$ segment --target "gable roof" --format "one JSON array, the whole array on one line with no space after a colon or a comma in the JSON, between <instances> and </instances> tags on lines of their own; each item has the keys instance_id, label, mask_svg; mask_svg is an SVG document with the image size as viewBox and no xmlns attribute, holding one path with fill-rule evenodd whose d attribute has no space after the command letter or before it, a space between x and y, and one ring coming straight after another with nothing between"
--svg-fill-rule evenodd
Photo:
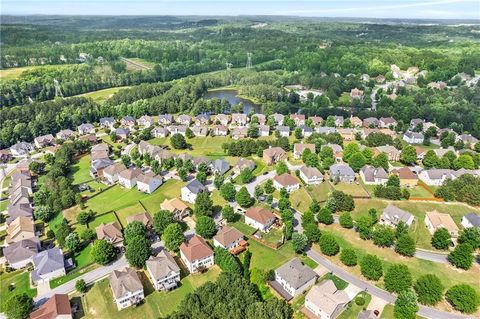
<instances>
[{"instance_id":1,"label":"gable roof","mask_svg":"<svg viewBox=\"0 0 480 319\"><path fill-rule=\"evenodd\" d=\"M154 280L157 280L166 276L173 272L176 273L180 272L180 268L177 264L172 256L163 248L156 256L152 256L146 261L146 265L152 275Z\"/></svg>"},{"instance_id":2,"label":"gable roof","mask_svg":"<svg viewBox=\"0 0 480 319\"><path fill-rule=\"evenodd\" d=\"M272 218L275 218L275 215L269 210L265 208L261 207L251 207L253 208L249 208L244 215L264 225L269 222Z\"/></svg>"},{"instance_id":3,"label":"gable roof","mask_svg":"<svg viewBox=\"0 0 480 319\"><path fill-rule=\"evenodd\" d=\"M310 178L319 177L323 178L323 175L317 168L313 167L302 166L300 169L300 170L306 177L310 179Z\"/></svg>"},{"instance_id":4,"label":"gable roof","mask_svg":"<svg viewBox=\"0 0 480 319\"><path fill-rule=\"evenodd\" d=\"M115 270L110 274L109 279L109 283L112 290L115 298L118 299L126 295L126 294L135 292L144 288L140 280L136 271L131 268L127 267L121 270Z\"/></svg>"},{"instance_id":5,"label":"gable roof","mask_svg":"<svg viewBox=\"0 0 480 319\"><path fill-rule=\"evenodd\" d=\"M334 313L338 307L345 304L349 302L349 298L345 291L337 289L335 285L332 280L327 280L321 284L312 287L306 297L311 302L317 307L321 309L324 312L330 315L334 314Z\"/></svg>"},{"instance_id":6,"label":"gable roof","mask_svg":"<svg viewBox=\"0 0 480 319\"><path fill-rule=\"evenodd\" d=\"M456 232L458 231L458 227L450 215L445 213L441 213L436 210L428 212L426 212L426 215L430 221L434 228L445 228L450 232Z\"/></svg>"},{"instance_id":7,"label":"gable roof","mask_svg":"<svg viewBox=\"0 0 480 319\"><path fill-rule=\"evenodd\" d=\"M283 265L275 271L278 275L280 277L288 283L292 288L297 289L301 287L313 279L319 276L309 267L303 264L298 258L294 258Z\"/></svg>"},{"instance_id":8,"label":"gable roof","mask_svg":"<svg viewBox=\"0 0 480 319\"><path fill-rule=\"evenodd\" d=\"M355 177L355 173L351 167L345 164L335 164L330 166L330 175L334 176L338 175L339 176L344 176Z\"/></svg>"},{"instance_id":9,"label":"gable roof","mask_svg":"<svg viewBox=\"0 0 480 319\"><path fill-rule=\"evenodd\" d=\"M8 225L7 230L7 239L6 237L7 242L10 242L10 240L22 232L26 232L31 233L33 238L35 226L34 228L34 223L31 217L21 216L19 216Z\"/></svg>"},{"instance_id":10,"label":"gable roof","mask_svg":"<svg viewBox=\"0 0 480 319\"><path fill-rule=\"evenodd\" d=\"M287 153L280 147L272 147L265 149L263 152L263 156L267 156L272 158L275 157L280 157L285 155Z\"/></svg>"},{"instance_id":11,"label":"gable roof","mask_svg":"<svg viewBox=\"0 0 480 319\"><path fill-rule=\"evenodd\" d=\"M206 190L206 188L201 182L196 179L194 179L191 181L186 185L184 187L194 194L198 194Z\"/></svg>"},{"instance_id":12,"label":"gable roof","mask_svg":"<svg viewBox=\"0 0 480 319\"><path fill-rule=\"evenodd\" d=\"M292 186L295 185L299 184L299 182L297 178L288 173L284 173L284 174L277 176L274 177L274 180L278 183L284 187Z\"/></svg>"},{"instance_id":13,"label":"gable roof","mask_svg":"<svg viewBox=\"0 0 480 319\"><path fill-rule=\"evenodd\" d=\"M52 249L45 250L39 253L33 257L34 270L32 273L32 277L35 281L43 275L65 268L64 263L64 257L61 249L57 248L50 248Z\"/></svg>"},{"instance_id":14,"label":"gable roof","mask_svg":"<svg viewBox=\"0 0 480 319\"><path fill-rule=\"evenodd\" d=\"M173 198L171 199L165 199L163 203L161 205L161 209L169 211L173 213L173 212L178 211L183 211L187 209L188 209L188 207L184 202L177 198Z\"/></svg>"},{"instance_id":15,"label":"gable roof","mask_svg":"<svg viewBox=\"0 0 480 319\"><path fill-rule=\"evenodd\" d=\"M67 294L55 294L49 298L47 302L42 305L35 311L30 314L30 319L54 319L62 315L71 315L71 308L69 299Z\"/></svg>"},{"instance_id":16,"label":"gable roof","mask_svg":"<svg viewBox=\"0 0 480 319\"><path fill-rule=\"evenodd\" d=\"M396 224L400 222L398 221L402 221L406 223L413 215L408 212L397 207L395 205L389 204L383 211L382 215L382 219L386 219L390 221L394 224Z\"/></svg>"},{"instance_id":17,"label":"gable roof","mask_svg":"<svg viewBox=\"0 0 480 319\"><path fill-rule=\"evenodd\" d=\"M375 178L384 179L388 179L388 175L386 171L381 167L376 168L372 166L366 165L362 167L361 171L364 175L366 181L370 182L374 182Z\"/></svg>"},{"instance_id":18,"label":"gable roof","mask_svg":"<svg viewBox=\"0 0 480 319\"><path fill-rule=\"evenodd\" d=\"M3 252L5 257L7 261L11 264L25 260L32 257L38 253L40 248L40 242L37 236L29 239L25 239L11 244L8 246L3 248Z\"/></svg>"},{"instance_id":19,"label":"gable roof","mask_svg":"<svg viewBox=\"0 0 480 319\"><path fill-rule=\"evenodd\" d=\"M191 262L196 260L200 260L213 255L213 251L210 247L204 240L204 239L196 235L194 235L189 241L185 243L185 242L181 244L180 249L184 256Z\"/></svg>"},{"instance_id":20,"label":"gable roof","mask_svg":"<svg viewBox=\"0 0 480 319\"><path fill-rule=\"evenodd\" d=\"M148 212L143 212L134 215L128 216L126 218L127 224L129 224L134 221L138 221L142 223L143 225L148 226L152 226L153 224L153 220L151 216Z\"/></svg>"},{"instance_id":21,"label":"gable roof","mask_svg":"<svg viewBox=\"0 0 480 319\"><path fill-rule=\"evenodd\" d=\"M218 171L219 174L222 175L226 173L230 168L230 164L226 161L223 159L217 159L213 162L213 166L214 170Z\"/></svg>"},{"instance_id":22,"label":"gable roof","mask_svg":"<svg viewBox=\"0 0 480 319\"><path fill-rule=\"evenodd\" d=\"M122 171L118 174L119 176L120 177L128 180L132 180L138 177L143 172L139 169L135 168L136 169L127 169Z\"/></svg>"},{"instance_id":23,"label":"gable roof","mask_svg":"<svg viewBox=\"0 0 480 319\"><path fill-rule=\"evenodd\" d=\"M217 233L213 238L223 246L226 247L228 246L239 239L243 239L243 234L235 228L227 226L223 226Z\"/></svg>"},{"instance_id":24,"label":"gable roof","mask_svg":"<svg viewBox=\"0 0 480 319\"><path fill-rule=\"evenodd\" d=\"M391 172L398 174L399 178L402 179L418 179L417 175L409 168L407 167L401 167L403 168L391 170L393 171Z\"/></svg>"},{"instance_id":25,"label":"gable roof","mask_svg":"<svg viewBox=\"0 0 480 319\"><path fill-rule=\"evenodd\" d=\"M476 214L473 212L472 212L468 214L463 217L468 220L474 227L480 227L480 215Z\"/></svg>"},{"instance_id":26,"label":"gable roof","mask_svg":"<svg viewBox=\"0 0 480 319\"><path fill-rule=\"evenodd\" d=\"M105 168L103 172L105 173L103 174L113 175L111 176L118 174L123 171L127 169L125 165L122 163L115 163Z\"/></svg>"},{"instance_id":27,"label":"gable roof","mask_svg":"<svg viewBox=\"0 0 480 319\"><path fill-rule=\"evenodd\" d=\"M114 243L121 242L123 241L123 235L120 227L117 221L106 224L102 223L97 227L95 229L97 236L98 239L104 239L106 238L110 240Z\"/></svg>"},{"instance_id":28,"label":"gable roof","mask_svg":"<svg viewBox=\"0 0 480 319\"><path fill-rule=\"evenodd\" d=\"M298 153L302 154L306 149L308 149L313 153L315 153L315 144L299 143L295 143L294 146L294 153Z\"/></svg>"}]
</instances>

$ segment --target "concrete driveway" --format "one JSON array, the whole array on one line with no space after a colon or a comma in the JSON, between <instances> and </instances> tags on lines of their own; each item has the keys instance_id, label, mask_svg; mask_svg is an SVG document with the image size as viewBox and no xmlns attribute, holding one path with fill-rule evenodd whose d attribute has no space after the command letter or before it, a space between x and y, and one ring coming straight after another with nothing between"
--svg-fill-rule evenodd
<instances>
[{"instance_id":1,"label":"concrete driveway","mask_svg":"<svg viewBox=\"0 0 480 319\"><path fill-rule=\"evenodd\" d=\"M362 290L362 289L352 284L349 284L345 290L344 290L345 292L348 296L350 300L353 300L357 294L361 292Z\"/></svg>"},{"instance_id":2,"label":"concrete driveway","mask_svg":"<svg viewBox=\"0 0 480 319\"><path fill-rule=\"evenodd\" d=\"M373 310L371 311L378 310L380 314L381 313L382 313L385 306L386 306L387 302L384 300L375 296L372 296L372 298L370 302L367 307L367 310Z\"/></svg>"}]
</instances>

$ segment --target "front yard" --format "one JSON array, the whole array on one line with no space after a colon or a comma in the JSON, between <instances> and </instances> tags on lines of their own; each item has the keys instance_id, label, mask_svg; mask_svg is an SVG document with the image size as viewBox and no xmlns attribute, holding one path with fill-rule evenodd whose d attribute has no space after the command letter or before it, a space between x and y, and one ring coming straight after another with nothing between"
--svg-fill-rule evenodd
<instances>
[{"instance_id":1,"label":"front yard","mask_svg":"<svg viewBox=\"0 0 480 319\"><path fill-rule=\"evenodd\" d=\"M38 290L30 288L30 283L29 273L22 270L9 273L5 272L0 275L0 312L3 312L5 304L9 297L15 294L25 293L31 297L36 296ZM12 290L8 289L11 284L13 288Z\"/></svg>"}]
</instances>

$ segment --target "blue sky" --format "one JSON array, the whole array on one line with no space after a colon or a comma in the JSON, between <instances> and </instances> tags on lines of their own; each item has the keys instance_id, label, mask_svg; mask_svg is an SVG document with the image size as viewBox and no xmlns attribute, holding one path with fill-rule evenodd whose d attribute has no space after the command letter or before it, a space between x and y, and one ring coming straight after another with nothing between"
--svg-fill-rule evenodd
<instances>
[{"instance_id":1,"label":"blue sky","mask_svg":"<svg viewBox=\"0 0 480 319\"><path fill-rule=\"evenodd\" d=\"M196 0L178 0L174 1L158 0L86 0L82 1L64 0L1 0L2 4L0 8L2 14L57 14L80 15L234 15L286 15L320 17L354 17L377 18L416 18L439 19L480 19L480 0L334 0L301 0L297 1L285 0L212 0L208 1Z\"/></svg>"}]
</instances>

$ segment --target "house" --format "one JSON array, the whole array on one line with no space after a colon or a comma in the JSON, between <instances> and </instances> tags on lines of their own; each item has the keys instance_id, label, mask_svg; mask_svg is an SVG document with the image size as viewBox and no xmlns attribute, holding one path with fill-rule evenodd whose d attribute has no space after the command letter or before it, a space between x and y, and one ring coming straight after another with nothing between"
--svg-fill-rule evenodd
<instances>
[{"instance_id":1,"label":"house","mask_svg":"<svg viewBox=\"0 0 480 319\"><path fill-rule=\"evenodd\" d=\"M203 192L207 190L205 186L200 182L196 179L191 180L188 184L181 188L181 199L185 201L193 204L195 201L199 193Z\"/></svg>"},{"instance_id":2,"label":"house","mask_svg":"<svg viewBox=\"0 0 480 319\"><path fill-rule=\"evenodd\" d=\"M258 128L258 135L261 137L266 137L270 135L270 126L266 125L259 125Z\"/></svg>"},{"instance_id":3,"label":"house","mask_svg":"<svg viewBox=\"0 0 480 319\"><path fill-rule=\"evenodd\" d=\"M192 133L197 137L204 137L208 135L209 129L207 126L196 125L191 128Z\"/></svg>"},{"instance_id":4,"label":"house","mask_svg":"<svg viewBox=\"0 0 480 319\"><path fill-rule=\"evenodd\" d=\"M26 187L21 187L20 185L20 187L16 189L12 192L11 193L9 197L10 199L10 205L30 204L30 196L29 189Z\"/></svg>"},{"instance_id":5,"label":"house","mask_svg":"<svg viewBox=\"0 0 480 319\"><path fill-rule=\"evenodd\" d=\"M284 264L275 270L275 281L273 285L275 289L278 283L282 289L286 292L290 299L299 295L309 288L314 285L318 276L311 268L305 265L301 262L299 258L293 258L293 259ZM285 294L280 293L283 297Z\"/></svg>"},{"instance_id":6,"label":"house","mask_svg":"<svg viewBox=\"0 0 480 319\"><path fill-rule=\"evenodd\" d=\"M11 224L16 218L21 216L26 217L33 219L33 210L29 202L24 204L10 205L9 205L7 209L7 215L6 222L7 226Z\"/></svg>"},{"instance_id":7,"label":"house","mask_svg":"<svg viewBox=\"0 0 480 319\"><path fill-rule=\"evenodd\" d=\"M282 148L278 147L268 147L270 148L264 150L263 153L263 159L267 165L271 165L283 160L287 158L287 154Z\"/></svg>"},{"instance_id":8,"label":"house","mask_svg":"<svg viewBox=\"0 0 480 319\"><path fill-rule=\"evenodd\" d=\"M135 269L127 267L120 270L115 270L110 274L109 279L109 285L112 290L114 299L118 310L122 310L123 309L139 303L144 299L144 292L142 283Z\"/></svg>"},{"instance_id":9,"label":"house","mask_svg":"<svg viewBox=\"0 0 480 319\"><path fill-rule=\"evenodd\" d=\"M130 130L127 128L120 127L115 130L115 132L116 136L123 140L127 139L130 133Z\"/></svg>"},{"instance_id":10,"label":"house","mask_svg":"<svg viewBox=\"0 0 480 319\"><path fill-rule=\"evenodd\" d=\"M233 168L233 172L236 174L240 174L243 170L248 169L251 171L252 171L255 169L256 165L254 161L252 160L247 159L243 158L240 158L237 162Z\"/></svg>"},{"instance_id":11,"label":"house","mask_svg":"<svg viewBox=\"0 0 480 319\"><path fill-rule=\"evenodd\" d=\"M363 181L366 185L383 185L387 183L388 179L388 173L381 167L376 168L372 166L366 165L360 170L359 174Z\"/></svg>"},{"instance_id":12,"label":"house","mask_svg":"<svg viewBox=\"0 0 480 319\"><path fill-rule=\"evenodd\" d=\"M476 144L479 140L471 135L467 134L461 134L456 137L456 141L462 140L461 141L465 142L464 143L472 146Z\"/></svg>"},{"instance_id":13,"label":"house","mask_svg":"<svg viewBox=\"0 0 480 319\"><path fill-rule=\"evenodd\" d=\"M6 163L12 159L12 155L10 149L3 149L1 150L0 151L0 163Z\"/></svg>"},{"instance_id":14,"label":"house","mask_svg":"<svg viewBox=\"0 0 480 319\"><path fill-rule=\"evenodd\" d=\"M92 145L97 143L98 141L98 140L97 136L93 133L89 134L82 136L79 138L81 141L85 141ZM47 151L53 151L52 154L54 154L56 150L57 149L50 150L52 149L47 149Z\"/></svg>"},{"instance_id":15,"label":"house","mask_svg":"<svg viewBox=\"0 0 480 319\"><path fill-rule=\"evenodd\" d=\"M318 126L322 124L323 120L323 118L319 116L312 116L308 118L310 121L311 119L311 121L314 126Z\"/></svg>"},{"instance_id":16,"label":"house","mask_svg":"<svg viewBox=\"0 0 480 319\"><path fill-rule=\"evenodd\" d=\"M102 178L104 169L114 164L115 163L111 160L107 158L103 158L101 159L97 159L92 161L90 167L90 176L93 178Z\"/></svg>"},{"instance_id":17,"label":"house","mask_svg":"<svg viewBox=\"0 0 480 319\"><path fill-rule=\"evenodd\" d=\"M277 131L280 137L288 137L290 134L290 127L286 126L278 125L276 128Z\"/></svg>"},{"instance_id":18,"label":"house","mask_svg":"<svg viewBox=\"0 0 480 319\"><path fill-rule=\"evenodd\" d=\"M440 228L444 228L448 231L452 238L458 237L459 229L450 215L445 213L440 213L435 210L434 211L426 212L425 219L424 221L429 231L432 235Z\"/></svg>"},{"instance_id":19,"label":"house","mask_svg":"<svg viewBox=\"0 0 480 319\"><path fill-rule=\"evenodd\" d=\"M375 77L375 81L379 84L380 84L384 82L385 82L386 79L385 76L381 75L377 75L379 76Z\"/></svg>"},{"instance_id":20,"label":"house","mask_svg":"<svg viewBox=\"0 0 480 319\"><path fill-rule=\"evenodd\" d=\"M179 115L176 120L176 123L181 124L188 127L191 123L192 121L192 117L188 115L182 114L183 115Z\"/></svg>"},{"instance_id":21,"label":"house","mask_svg":"<svg viewBox=\"0 0 480 319\"><path fill-rule=\"evenodd\" d=\"M283 187L289 193L299 189L300 188L300 184L297 178L287 173L283 173L285 174L275 176L273 179L273 185L276 189L281 190Z\"/></svg>"},{"instance_id":22,"label":"house","mask_svg":"<svg viewBox=\"0 0 480 319\"><path fill-rule=\"evenodd\" d=\"M195 119L195 123L197 126L202 125L204 126L209 124L210 122L210 116L206 114L198 114Z\"/></svg>"},{"instance_id":23,"label":"house","mask_svg":"<svg viewBox=\"0 0 480 319\"><path fill-rule=\"evenodd\" d=\"M373 117L368 117L370 118L365 118L362 123L363 127L368 128L375 128L379 126L379 120L377 118Z\"/></svg>"},{"instance_id":24,"label":"house","mask_svg":"<svg viewBox=\"0 0 480 319\"><path fill-rule=\"evenodd\" d=\"M127 216L126 218L127 224L129 224L135 221L141 222L147 229L151 229L153 226L153 220L151 216L148 212L143 212L133 215Z\"/></svg>"},{"instance_id":25,"label":"house","mask_svg":"<svg viewBox=\"0 0 480 319\"><path fill-rule=\"evenodd\" d=\"M101 239L105 240L110 243L116 247L120 247L123 246L123 234L120 226L117 221L106 224L102 223L97 227L95 229L97 236L97 238L101 240Z\"/></svg>"},{"instance_id":26,"label":"house","mask_svg":"<svg viewBox=\"0 0 480 319\"><path fill-rule=\"evenodd\" d=\"M379 126L382 128L389 128L394 127L397 125L397 121L392 117L381 117L379 120Z\"/></svg>"},{"instance_id":27,"label":"house","mask_svg":"<svg viewBox=\"0 0 480 319\"><path fill-rule=\"evenodd\" d=\"M190 273L194 273L203 269L209 268L214 265L214 253L210 246L206 243L204 239L196 235L195 235L188 240L188 241L181 244L180 248L180 252L181 258Z\"/></svg>"},{"instance_id":28,"label":"house","mask_svg":"<svg viewBox=\"0 0 480 319\"><path fill-rule=\"evenodd\" d=\"M274 120L277 125L283 125L284 119L284 115L276 113L272 115L273 120Z\"/></svg>"},{"instance_id":29,"label":"house","mask_svg":"<svg viewBox=\"0 0 480 319\"><path fill-rule=\"evenodd\" d=\"M63 140L67 140L75 136L75 132L69 129L59 131L56 135L56 138Z\"/></svg>"},{"instance_id":30,"label":"house","mask_svg":"<svg viewBox=\"0 0 480 319\"><path fill-rule=\"evenodd\" d=\"M329 143L321 147L329 147L332 149L334 157L337 162L341 162L343 158L343 149L341 145Z\"/></svg>"},{"instance_id":31,"label":"house","mask_svg":"<svg viewBox=\"0 0 480 319\"><path fill-rule=\"evenodd\" d=\"M351 116L350 119L350 124L351 122L352 126L357 127L361 127L363 125L363 121L359 118L355 116L356 117Z\"/></svg>"},{"instance_id":32,"label":"house","mask_svg":"<svg viewBox=\"0 0 480 319\"><path fill-rule=\"evenodd\" d=\"M263 125L267 124L266 123L266 119L267 120L265 115L260 113L257 113L253 114L252 118L254 118L254 117L258 120L258 124Z\"/></svg>"},{"instance_id":33,"label":"house","mask_svg":"<svg viewBox=\"0 0 480 319\"><path fill-rule=\"evenodd\" d=\"M228 115L224 114L218 114L216 115L215 116L215 122L217 122L224 126L228 126L228 125L230 121L230 117Z\"/></svg>"},{"instance_id":34,"label":"house","mask_svg":"<svg viewBox=\"0 0 480 319\"><path fill-rule=\"evenodd\" d=\"M323 319L336 319L346 307L350 300L346 292L337 288L332 280L326 280L321 284L312 287L305 298L305 306L316 318Z\"/></svg>"},{"instance_id":35,"label":"house","mask_svg":"<svg viewBox=\"0 0 480 319\"><path fill-rule=\"evenodd\" d=\"M316 149L315 148L315 144L299 143L295 143L294 146L293 152L294 158L298 159L302 157L303 152L307 149L308 149L312 152L310 153L315 153Z\"/></svg>"},{"instance_id":36,"label":"house","mask_svg":"<svg viewBox=\"0 0 480 319\"><path fill-rule=\"evenodd\" d=\"M136 121L134 117L130 116L123 116L125 117L121 118L120 123L122 126L131 128L136 125Z\"/></svg>"},{"instance_id":37,"label":"house","mask_svg":"<svg viewBox=\"0 0 480 319\"><path fill-rule=\"evenodd\" d=\"M228 134L228 128L224 125L216 125L212 127L211 134L214 136L227 136Z\"/></svg>"},{"instance_id":38,"label":"house","mask_svg":"<svg viewBox=\"0 0 480 319\"><path fill-rule=\"evenodd\" d=\"M246 127L235 127L232 132L231 135L232 135L232 139L237 140L242 139L247 137L248 132L248 128Z\"/></svg>"},{"instance_id":39,"label":"house","mask_svg":"<svg viewBox=\"0 0 480 319\"><path fill-rule=\"evenodd\" d=\"M233 113L231 117L232 121L232 124L234 124L238 126L246 126L247 122L248 122L248 118L246 114L238 113Z\"/></svg>"},{"instance_id":40,"label":"house","mask_svg":"<svg viewBox=\"0 0 480 319\"><path fill-rule=\"evenodd\" d=\"M106 143L102 143L96 145L91 148L91 161L94 161L98 159L108 158L109 156L109 147Z\"/></svg>"},{"instance_id":41,"label":"house","mask_svg":"<svg viewBox=\"0 0 480 319\"><path fill-rule=\"evenodd\" d=\"M276 216L269 210L265 208L259 207L252 207L247 210L245 214L245 223L263 232L267 232L270 228L276 221Z\"/></svg>"},{"instance_id":42,"label":"house","mask_svg":"<svg viewBox=\"0 0 480 319\"><path fill-rule=\"evenodd\" d=\"M82 124L77 127L78 132L80 135L91 134L95 134L95 128L92 124L88 123L84 124Z\"/></svg>"},{"instance_id":43,"label":"house","mask_svg":"<svg viewBox=\"0 0 480 319\"><path fill-rule=\"evenodd\" d=\"M408 212L397 207L391 204L389 204L383 211L380 217L380 224L389 225L387 226L395 227L402 221L409 227L411 226L414 220L414 216Z\"/></svg>"},{"instance_id":44,"label":"house","mask_svg":"<svg viewBox=\"0 0 480 319\"><path fill-rule=\"evenodd\" d=\"M374 310L366 310L362 311L358 314L357 319L377 319L377 315L376 315Z\"/></svg>"},{"instance_id":45,"label":"house","mask_svg":"<svg viewBox=\"0 0 480 319\"><path fill-rule=\"evenodd\" d=\"M33 258L40 250L40 240L36 237L31 237L33 238L21 240L13 243L3 248L3 253L5 258L8 263L8 266L14 269L18 269L26 267L29 263L33 263Z\"/></svg>"},{"instance_id":46,"label":"house","mask_svg":"<svg viewBox=\"0 0 480 319\"><path fill-rule=\"evenodd\" d=\"M291 118L294 122L296 126L306 125L305 124L305 115L301 114L290 114L290 120Z\"/></svg>"},{"instance_id":47,"label":"house","mask_svg":"<svg viewBox=\"0 0 480 319\"><path fill-rule=\"evenodd\" d=\"M302 166L299 171L300 178L307 184L309 185L316 184L320 184L323 180L323 175L317 168L313 167Z\"/></svg>"},{"instance_id":48,"label":"house","mask_svg":"<svg viewBox=\"0 0 480 319\"><path fill-rule=\"evenodd\" d=\"M112 117L106 117L104 118L100 118L100 126L104 128L113 128L114 122L115 124L115 119Z\"/></svg>"},{"instance_id":49,"label":"house","mask_svg":"<svg viewBox=\"0 0 480 319\"><path fill-rule=\"evenodd\" d=\"M158 138L162 138L167 137L169 133L168 129L167 129L163 127L156 127L152 129L151 134L154 137Z\"/></svg>"},{"instance_id":50,"label":"house","mask_svg":"<svg viewBox=\"0 0 480 319\"><path fill-rule=\"evenodd\" d=\"M186 136L186 133L188 126L184 125L171 125L173 126L169 126L168 129L171 135L178 134L183 135L181 136Z\"/></svg>"},{"instance_id":51,"label":"house","mask_svg":"<svg viewBox=\"0 0 480 319\"><path fill-rule=\"evenodd\" d=\"M7 231L7 235L5 239L6 243L9 244L23 240L27 239L36 238L35 231L35 226L33 221L31 217L19 216L8 225L6 231Z\"/></svg>"},{"instance_id":52,"label":"house","mask_svg":"<svg viewBox=\"0 0 480 319\"><path fill-rule=\"evenodd\" d=\"M424 135L422 133L410 131L406 131L403 136L403 140L410 144L418 144L423 143L424 139Z\"/></svg>"},{"instance_id":53,"label":"house","mask_svg":"<svg viewBox=\"0 0 480 319\"><path fill-rule=\"evenodd\" d=\"M20 157L28 155L30 152L34 151L34 147L32 144L25 142L17 142L17 143L11 146L10 149L11 155L14 157Z\"/></svg>"},{"instance_id":54,"label":"house","mask_svg":"<svg viewBox=\"0 0 480 319\"><path fill-rule=\"evenodd\" d=\"M163 248L156 256L152 256L146 261L146 265L147 271L151 279L154 286L157 291L168 291L176 288L180 280L180 268L177 264L174 258Z\"/></svg>"},{"instance_id":55,"label":"house","mask_svg":"<svg viewBox=\"0 0 480 319\"><path fill-rule=\"evenodd\" d=\"M208 169L209 165L210 167L212 162L208 157L204 156L197 156L199 157L195 157L192 159L192 163L196 169L199 169L200 165L204 164Z\"/></svg>"},{"instance_id":56,"label":"house","mask_svg":"<svg viewBox=\"0 0 480 319\"><path fill-rule=\"evenodd\" d=\"M68 295L66 294L53 294L49 299L36 310L29 314L29 319L72 319L72 311Z\"/></svg>"},{"instance_id":57,"label":"house","mask_svg":"<svg viewBox=\"0 0 480 319\"><path fill-rule=\"evenodd\" d=\"M235 228L227 226L223 226L217 233L213 238L213 243L215 247L221 247L228 250L244 245L246 245L243 234Z\"/></svg>"},{"instance_id":58,"label":"house","mask_svg":"<svg viewBox=\"0 0 480 319\"><path fill-rule=\"evenodd\" d=\"M130 189L136 186L137 184L137 179L142 173L143 172L139 169L135 168L129 168L118 173L118 180L119 184L126 188Z\"/></svg>"},{"instance_id":59,"label":"house","mask_svg":"<svg viewBox=\"0 0 480 319\"><path fill-rule=\"evenodd\" d=\"M347 183L353 183L355 179L355 173L351 167L345 164L335 164L330 166L329 172L330 178L331 181L335 181Z\"/></svg>"},{"instance_id":60,"label":"house","mask_svg":"<svg viewBox=\"0 0 480 319\"><path fill-rule=\"evenodd\" d=\"M337 131L335 127L316 127L315 130L317 133L322 134L328 135L336 132Z\"/></svg>"},{"instance_id":61,"label":"house","mask_svg":"<svg viewBox=\"0 0 480 319\"><path fill-rule=\"evenodd\" d=\"M106 182L111 185L117 182L119 173L127 169L125 165L122 163L118 162L111 165L103 169L103 177Z\"/></svg>"},{"instance_id":62,"label":"house","mask_svg":"<svg viewBox=\"0 0 480 319\"><path fill-rule=\"evenodd\" d=\"M32 281L36 284L44 283L48 282L52 279L60 277L66 275L65 264L64 257L61 249L57 248L50 248L52 249L45 250L35 255L32 260L34 269L31 273L31 277Z\"/></svg>"},{"instance_id":63,"label":"house","mask_svg":"<svg viewBox=\"0 0 480 319\"><path fill-rule=\"evenodd\" d=\"M338 129L338 132L341 136L344 141L351 141L355 140L356 131L354 129L350 128L342 128Z\"/></svg>"},{"instance_id":64,"label":"house","mask_svg":"<svg viewBox=\"0 0 480 319\"><path fill-rule=\"evenodd\" d=\"M453 171L449 169L427 169L429 170L424 170L419 173L419 177L426 185L433 186L441 186L445 180L450 179L454 179Z\"/></svg>"},{"instance_id":65,"label":"house","mask_svg":"<svg viewBox=\"0 0 480 319\"><path fill-rule=\"evenodd\" d=\"M363 99L363 94L364 94L363 90L362 90L355 88L351 90L350 94L350 98L353 99Z\"/></svg>"},{"instance_id":66,"label":"house","mask_svg":"<svg viewBox=\"0 0 480 319\"><path fill-rule=\"evenodd\" d=\"M314 132L313 128L310 127L306 125L302 125L298 127L296 127L300 129L303 136L304 137L310 137L313 133Z\"/></svg>"},{"instance_id":67,"label":"house","mask_svg":"<svg viewBox=\"0 0 480 319\"><path fill-rule=\"evenodd\" d=\"M361 131L361 135L362 139L366 139L370 134L375 133L381 133L386 135L392 137L392 139L396 137L396 133L393 131L387 128L380 128L382 129L376 128L363 128Z\"/></svg>"},{"instance_id":68,"label":"house","mask_svg":"<svg viewBox=\"0 0 480 319\"><path fill-rule=\"evenodd\" d=\"M55 139L52 134L48 134L46 135L40 136L35 138L34 141L35 146L38 148L42 148L48 146L53 145Z\"/></svg>"},{"instance_id":69,"label":"house","mask_svg":"<svg viewBox=\"0 0 480 319\"><path fill-rule=\"evenodd\" d=\"M136 179L138 191L143 192L149 194L154 192L163 182L163 178L159 175L157 175L150 171L150 172L139 174Z\"/></svg>"},{"instance_id":70,"label":"house","mask_svg":"<svg viewBox=\"0 0 480 319\"><path fill-rule=\"evenodd\" d=\"M415 118L410 121L410 128L413 129L417 127L418 125L423 124L424 124L425 121L423 119Z\"/></svg>"},{"instance_id":71,"label":"house","mask_svg":"<svg viewBox=\"0 0 480 319\"><path fill-rule=\"evenodd\" d=\"M391 170L391 173L396 174L397 174L400 180L400 186L403 187L411 188L415 187L418 183L418 177L410 168L406 167L401 167L403 168Z\"/></svg>"},{"instance_id":72,"label":"house","mask_svg":"<svg viewBox=\"0 0 480 319\"><path fill-rule=\"evenodd\" d=\"M161 210L165 210L171 212L176 220L180 220L184 217L189 215L189 207L183 202L179 199L177 198L173 198L171 199L165 199L163 203L160 206Z\"/></svg>"},{"instance_id":73,"label":"house","mask_svg":"<svg viewBox=\"0 0 480 319\"><path fill-rule=\"evenodd\" d=\"M461 223L464 228L472 228L470 227L480 228L480 215L472 212L462 217Z\"/></svg>"},{"instance_id":74,"label":"house","mask_svg":"<svg viewBox=\"0 0 480 319\"><path fill-rule=\"evenodd\" d=\"M143 127L148 128L154 125L155 123L154 118L150 116L146 115L144 115L140 117L138 121L138 124Z\"/></svg>"},{"instance_id":75,"label":"house","mask_svg":"<svg viewBox=\"0 0 480 319\"><path fill-rule=\"evenodd\" d=\"M173 116L169 114L160 114L158 118L158 123L162 125L169 125L173 123Z\"/></svg>"},{"instance_id":76,"label":"house","mask_svg":"<svg viewBox=\"0 0 480 319\"><path fill-rule=\"evenodd\" d=\"M333 116L334 123L335 127L343 127L344 123L344 117L342 116Z\"/></svg>"},{"instance_id":77,"label":"house","mask_svg":"<svg viewBox=\"0 0 480 319\"><path fill-rule=\"evenodd\" d=\"M391 161L399 161L400 157L401 151L397 150L394 146L388 145L384 145L386 146L379 146L374 148L374 152L376 156L377 155L381 153L385 153L388 157L388 160Z\"/></svg>"},{"instance_id":78,"label":"house","mask_svg":"<svg viewBox=\"0 0 480 319\"><path fill-rule=\"evenodd\" d=\"M437 81L439 82L431 82L427 84L427 87L430 88L440 90L442 90L447 87L447 85L446 83L442 81Z\"/></svg>"},{"instance_id":79,"label":"house","mask_svg":"<svg viewBox=\"0 0 480 319\"><path fill-rule=\"evenodd\" d=\"M226 161L223 159L217 159L213 161L211 165L212 172L215 174L224 175L230 168L230 164Z\"/></svg>"}]
</instances>

